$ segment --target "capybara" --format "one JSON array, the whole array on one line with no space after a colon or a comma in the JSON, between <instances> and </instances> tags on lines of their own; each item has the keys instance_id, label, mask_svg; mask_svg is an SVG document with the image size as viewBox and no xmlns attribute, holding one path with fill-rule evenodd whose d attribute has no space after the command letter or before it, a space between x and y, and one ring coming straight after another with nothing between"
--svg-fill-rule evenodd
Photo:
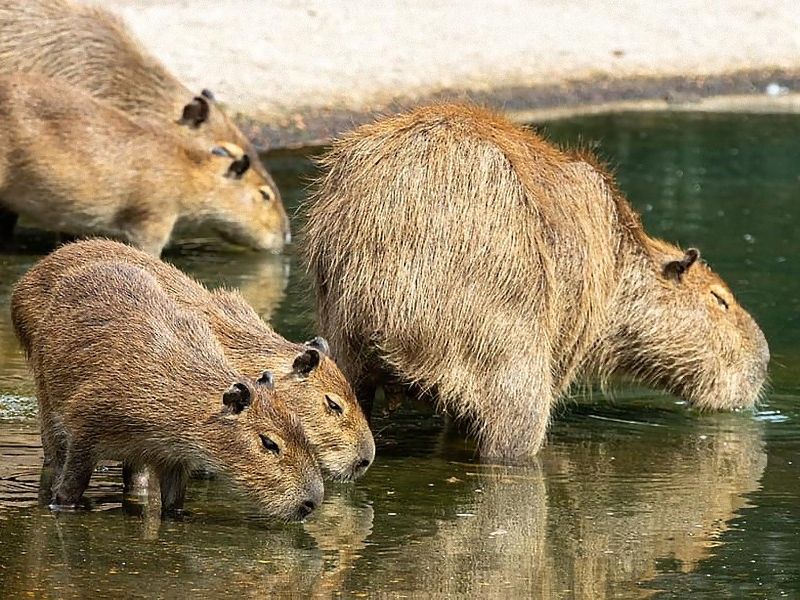
<instances>
[{"instance_id":1,"label":"capybara","mask_svg":"<svg viewBox=\"0 0 800 600\"><path fill-rule=\"evenodd\" d=\"M368 407L377 384L389 377L435 393L444 410L471 423L483 455L509 459L535 453L542 445L553 404L576 379L597 378L604 382L611 373L625 373L675 394L700 407L719 410L753 405L763 388L769 357L767 342L753 318L737 303L726 283L703 262L695 249L684 250L646 235L636 213L590 154L559 150L536 135L491 112L471 106L443 105L422 108L365 125L335 142L321 163L323 171L310 201L304 248L315 286L319 326L360 399Z\"/></svg>"},{"instance_id":2,"label":"capybara","mask_svg":"<svg viewBox=\"0 0 800 600\"><path fill-rule=\"evenodd\" d=\"M297 414L320 464L327 476L336 479L350 479L362 475L374 459L375 445L367 422L351 388L331 357L326 354L327 344L323 342L306 345L289 342L269 327L237 292L221 290L210 291L174 267L126 245L107 240L93 239L64 245L33 266L14 287L11 300L12 319L17 336L27 354L37 345L49 296L57 283L72 270L111 259L140 267L152 274L166 294L181 307L202 317L213 331L232 365L246 376L256 378L264 369L273 372L275 389L288 399L292 410Z\"/></svg>"},{"instance_id":3,"label":"capybara","mask_svg":"<svg viewBox=\"0 0 800 600\"><path fill-rule=\"evenodd\" d=\"M273 390L272 375L266 370L256 381L242 376L229 364L208 325L193 312L183 310L167 296L153 276L141 268L122 262L100 262L66 272L55 285L29 356L37 385L45 463L55 469L54 503L72 506L80 500L98 460L110 459L153 468L159 476L163 510L181 508L189 469L207 466L224 473L245 492L254 497L267 514L288 519L306 516L322 501L323 485L319 468L298 419L290 411L282 395Z\"/></svg>"},{"instance_id":4,"label":"capybara","mask_svg":"<svg viewBox=\"0 0 800 600\"><path fill-rule=\"evenodd\" d=\"M153 120L188 135L204 139L209 146L220 141L232 142L245 149L254 169L264 177L272 202L281 203L278 190L249 140L217 104L213 94L208 90L193 94L135 39L121 20L103 8L78 4L67 0L5 0L0 7L0 74L35 73L62 80L110 103L129 114Z\"/></svg>"},{"instance_id":5,"label":"capybara","mask_svg":"<svg viewBox=\"0 0 800 600\"><path fill-rule=\"evenodd\" d=\"M70 85L33 75L0 76L0 207L33 220L52 230L75 234L102 234L118 237L158 257L178 221L211 228L226 239L260 250L280 250L289 227L284 207L271 196L266 180L251 168L249 159L242 149L226 141L212 148L142 122Z\"/></svg>"}]
</instances>

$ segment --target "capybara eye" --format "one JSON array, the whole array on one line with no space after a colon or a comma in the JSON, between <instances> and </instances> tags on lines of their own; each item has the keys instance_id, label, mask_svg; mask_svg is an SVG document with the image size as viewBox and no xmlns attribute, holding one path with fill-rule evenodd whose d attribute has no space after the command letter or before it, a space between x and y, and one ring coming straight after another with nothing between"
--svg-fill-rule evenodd
<instances>
[{"instance_id":1,"label":"capybara eye","mask_svg":"<svg viewBox=\"0 0 800 600\"><path fill-rule=\"evenodd\" d=\"M265 201L270 202L274 200L274 196L272 192L272 191L267 188L260 188L260 192L262 197Z\"/></svg>"},{"instance_id":2,"label":"capybara eye","mask_svg":"<svg viewBox=\"0 0 800 600\"><path fill-rule=\"evenodd\" d=\"M266 450L271 452L277 456L280 452L280 448L277 443L267 436L263 434L259 434L262 444Z\"/></svg>"},{"instance_id":3,"label":"capybara eye","mask_svg":"<svg viewBox=\"0 0 800 600\"><path fill-rule=\"evenodd\" d=\"M341 406L334 400L330 396L326 394L325 396L326 404L330 410L337 414L342 414L343 410Z\"/></svg>"},{"instance_id":4,"label":"capybara eye","mask_svg":"<svg viewBox=\"0 0 800 600\"><path fill-rule=\"evenodd\" d=\"M720 295L717 293L713 291L711 291L711 293L715 298L720 306L725 310L728 310L729 306L728 302Z\"/></svg>"}]
</instances>

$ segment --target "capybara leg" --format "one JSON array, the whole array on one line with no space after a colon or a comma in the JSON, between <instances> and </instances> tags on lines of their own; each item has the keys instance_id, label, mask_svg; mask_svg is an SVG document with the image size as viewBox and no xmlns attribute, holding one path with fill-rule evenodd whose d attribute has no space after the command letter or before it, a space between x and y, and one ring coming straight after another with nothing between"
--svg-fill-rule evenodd
<instances>
[{"instance_id":1,"label":"capybara leg","mask_svg":"<svg viewBox=\"0 0 800 600\"><path fill-rule=\"evenodd\" d=\"M0 245L5 245L10 244L18 218L17 214L0 207Z\"/></svg>"},{"instance_id":2,"label":"capybara leg","mask_svg":"<svg viewBox=\"0 0 800 600\"><path fill-rule=\"evenodd\" d=\"M183 507L188 479L188 471L180 466L174 466L162 472L160 479L162 511L164 513L181 511Z\"/></svg>"},{"instance_id":3,"label":"capybara leg","mask_svg":"<svg viewBox=\"0 0 800 600\"><path fill-rule=\"evenodd\" d=\"M60 479L55 494L54 503L59 506L76 506L88 485L95 466L95 461L91 447L87 444L73 442L68 445L66 457Z\"/></svg>"},{"instance_id":4,"label":"capybara leg","mask_svg":"<svg viewBox=\"0 0 800 600\"><path fill-rule=\"evenodd\" d=\"M150 487L152 481L151 474L148 467L144 466L134 466L128 463L123 463L122 467L123 481L123 490L125 495L140 496L144 496L151 492Z\"/></svg>"},{"instance_id":5,"label":"capybara leg","mask_svg":"<svg viewBox=\"0 0 800 600\"><path fill-rule=\"evenodd\" d=\"M371 422L371 419L377 387L377 380L373 377L370 376L361 378L355 386L355 393L362 410L368 422Z\"/></svg>"},{"instance_id":6,"label":"capybara leg","mask_svg":"<svg viewBox=\"0 0 800 600\"><path fill-rule=\"evenodd\" d=\"M157 222L149 222L140 224L136 229L129 234L129 241L132 245L157 258L159 257L164 247L168 242L175 224L176 217L168 215L161 215L164 220Z\"/></svg>"}]
</instances>

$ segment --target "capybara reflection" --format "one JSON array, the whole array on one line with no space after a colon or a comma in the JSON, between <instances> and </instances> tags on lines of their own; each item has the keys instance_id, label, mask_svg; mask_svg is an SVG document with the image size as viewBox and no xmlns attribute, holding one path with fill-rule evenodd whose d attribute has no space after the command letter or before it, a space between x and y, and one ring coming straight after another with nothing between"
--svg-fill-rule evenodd
<instances>
[{"instance_id":1,"label":"capybara reflection","mask_svg":"<svg viewBox=\"0 0 800 600\"><path fill-rule=\"evenodd\" d=\"M209 227L226 239L260 250L280 250L287 230L286 212L271 194L265 178L251 168L251 161L239 146L225 142L212 147L165 131L154 125L136 122L131 116L69 85L35 76L17 75L0 78L0 207L13 214L24 216L49 229L74 234L101 234L120 238L158 257L178 222Z\"/></svg>"},{"instance_id":2,"label":"capybara reflection","mask_svg":"<svg viewBox=\"0 0 800 600\"><path fill-rule=\"evenodd\" d=\"M690 249L685 251L647 235L633 209L590 154L561 151L532 132L516 126L497 114L470 106L444 105L420 108L361 127L336 142L321 163L324 169L308 211L305 251L315 285L320 333L328 338L341 368L367 406L378 383L389 377L436 392L442 408L472 423L483 455L510 458L533 454L542 446L553 405L575 380L625 373L673 393L704 409L727 409L750 406L760 397L770 355L763 333L720 278Z\"/></svg>"},{"instance_id":3,"label":"capybara reflection","mask_svg":"<svg viewBox=\"0 0 800 600\"><path fill-rule=\"evenodd\" d=\"M0 7L0 74L33 73L59 79L80 88L130 114L159 122L160 126L178 130L183 134L203 139L209 147L220 141L232 142L245 149L254 168L267 180L266 186L273 202L281 203L278 190L251 143L219 106L210 90L192 93L135 39L121 20L103 8L78 4L67 0L5 0Z\"/></svg>"},{"instance_id":4,"label":"capybara reflection","mask_svg":"<svg viewBox=\"0 0 800 600\"><path fill-rule=\"evenodd\" d=\"M332 479L350 479L362 475L374 459L375 447L372 434L351 387L327 352L325 341L306 344L289 342L269 327L237 292L218 290L210 291L174 267L126 245L107 240L93 239L65 245L43 259L27 272L14 288L11 301L12 319L17 336L27 353L37 344L45 317L47 300L56 284L71 270L111 259L141 267L154 276L165 293L181 307L201 317L213 331L231 364L244 375L255 378L265 369L273 372L275 389L284 396L300 420L323 471Z\"/></svg>"},{"instance_id":5,"label":"capybara reflection","mask_svg":"<svg viewBox=\"0 0 800 600\"><path fill-rule=\"evenodd\" d=\"M267 370L255 381L240 375L227 361L207 323L193 313L182 309L166 295L152 275L132 264L101 262L65 273L54 286L29 355L37 385L45 463L55 471L54 502L58 505L73 505L79 501L99 459L120 460L135 466L150 466L159 476L163 510L181 508L190 469L208 466L225 474L246 493L255 499L266 514L286 519L303 518L321 503L323 492L321 473L299 422L289 409L283 397L273 389L273 376Z\"/></svg>"}]
</instances>

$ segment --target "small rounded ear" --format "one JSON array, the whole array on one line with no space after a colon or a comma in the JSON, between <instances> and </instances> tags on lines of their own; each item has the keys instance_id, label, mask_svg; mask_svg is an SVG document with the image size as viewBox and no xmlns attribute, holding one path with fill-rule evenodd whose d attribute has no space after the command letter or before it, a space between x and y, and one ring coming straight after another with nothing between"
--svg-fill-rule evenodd
<instances>
[{"instance_id":1,"label":"small rounded ear","mask_svg":"<svg viewBox=\"0 0 800 600\"><path fill-rule=\"evenodd\" d=\"M211 101L215 101L215 97L211 90L207 89L209 88L204 88L201 92L201 96L202 96Z\"/></svg>"},{"instance_id":2,"label":"small rounded ear","mask_svg":"<svg viewBox=\"0 0 800 600\"><path fill-rule=\"evenodd\" d=\"M296 357L293 363L293 370L295 374L302 376L307 376L321 363L321 354L316 348L310 348L305 351Z\"/></svg>"},{"instance_id":3,"label":"small rounded ear","mask_svg":"<svg viewBox=\"0 0 800 600\"><path fill-rule=\"evenodd\" d=\"M202 96L197 96L189 103L184 106L181 117L177 123L188 126L192 128L197 128L203 123L207 121L209 114L209 104L208 99Z\"/></svg>"},{"instance_id":4,"label":"small rounded ear","mask_svg":"<svg viewBox=\"0 0 800 600\"><path fill-rule=\"evenodd\" d=\"M266 386L269 389L274 389L274 378L272 372L265 370L257 380L257 384Z\"/></svg>"},{"instance_id":5,"label":"small rounded ear","mask_svg":"<svg viewBox=\"0 0 800 600\"><path fill-rule=\"evenodd\" d=\"M326 339L320 336L315 336L314 338L305 342L304 345L315 348L327 356L331 356L331 353L329 345Z\"/></svg>"},{"instance_id":6,"label":"small rounded ear","mask_svg":"<svg viewBox=\"0 0 800 600\"><path fill-rule=\"evenodd\" d=\"M249 156L245 154L240 158L232 162L226 174L227 177L237 179L241 178L250 167L250 161Z\"/></svg>"},{"instance_id":7,"label":"small rounded ear","mask_svg":"<svg viewBox=\"0 0 800 600\"><path fill-rule=\"evenodd\" d=\"M231 385L223 394L223 404L230 409L235 414L239 414L252 403L252 393L249 387L245 383L237 382Z\"/></svg>"},{"instance_id":8,"label":"small rounded ear","mask_svg":"<svg viewBox=\"0 0 800 600\"><path fill-rule=\"evenodd\" d=\"M679 282L682 276L700 257L700 253L698 249L694 248L690 248L685 251L684 257L681 260L671 261L665 264L663 268L663 272L664 276Z\"/></svg>"}]
</instances>

